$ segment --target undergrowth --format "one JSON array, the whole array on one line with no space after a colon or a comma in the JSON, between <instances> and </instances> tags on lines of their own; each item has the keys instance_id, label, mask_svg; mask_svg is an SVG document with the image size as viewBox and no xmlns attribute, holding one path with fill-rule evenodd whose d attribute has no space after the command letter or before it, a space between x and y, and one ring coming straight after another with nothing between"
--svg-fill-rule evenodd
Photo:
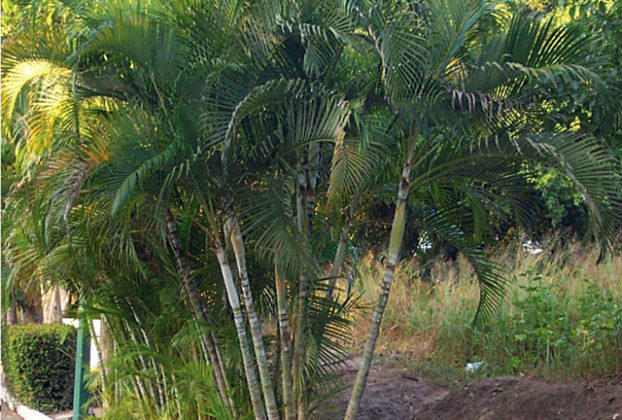
<instances>
[{"instance_id":1,"label":"undergrowth","mask_svg":"<svg viewBox=\"0 0 622 420\"><path fill-rule=\"evenodd\" d=\"M622 375L622 255L612 256L599 263L597 250L587 250L576 242L559 249L546 249L538 255L532 255L517 247L495 256L507 269L508 282L505 299L487 321L473 324L479 291L468 263L460 257L454 262L435 262L426 281L422 279L416 262L404 260L397 270L377 349L378 356L401 364L409 363L429 377L447 385L483 376L541 376L554 379L590 378ZM372 257L361 261L359 268L360 275L355 288L371 305L376 299L382 269ZM359 351L367 330L368 314L358 313L353 352ZM484 362L474 372L466 372L466 364Z\"/></svg>"}]
</instances>

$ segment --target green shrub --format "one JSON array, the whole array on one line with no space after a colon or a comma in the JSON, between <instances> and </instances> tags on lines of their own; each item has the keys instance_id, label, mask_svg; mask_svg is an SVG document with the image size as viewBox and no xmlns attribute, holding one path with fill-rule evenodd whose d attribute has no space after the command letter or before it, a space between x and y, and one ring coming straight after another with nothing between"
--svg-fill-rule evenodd
<instances>
[{"instance_id":1,"label":"green shrub","mask_svg":"<svg viewBox=\"0 0 622 420\"><path fill-rule=\"evenodd\" d=\"M535 372L554 372L571 376L586 377L619 374L622 368L622 302L614 297L609 289L603 288L590 279L575 280L575 290L567 290L567 284L548 281L544 276L527 272L522 275L521 283L516 290L508 311L501 310L483 329L475 331L473 335L474 349L478 356L487 362L495 374L527 374Z\"/></svg>"},{"instance_id":2,"label":"green shrub","mask_svg":"<svg viewBox=\"0 0 622 420\"><path fill-rule=\"evenodd\" d=\"M2 356L7 385L15 397L28 406L46 412L60 411L71 407L72 403L76 338L76 331L73 327L61 324L29 324L8 326L4 327L2 345Z\"/></svg>"}]
</instances>

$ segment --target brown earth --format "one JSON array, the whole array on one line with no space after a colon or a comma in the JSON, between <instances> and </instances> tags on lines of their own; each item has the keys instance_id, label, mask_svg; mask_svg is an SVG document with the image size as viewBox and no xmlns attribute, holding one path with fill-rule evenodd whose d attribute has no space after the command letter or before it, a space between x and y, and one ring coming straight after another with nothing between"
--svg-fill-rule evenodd
<instances>
[{"instance_id":1,"label":"brown earth","mask_svg":"<svg viewBox=\"0 0 622 420\"><path fill-rule=\"evenodd\" d=\"M424 420L443 420L464 419L491 420L496 419L519 420L571 419L582 420L609 420L622 419L622 383L603 381L593 383L581 382L558 383L526 378L487 378L458 390L450 392L446 397L436 403L424 407L414 418Z\"/></svg>"},{"instance_id":2,"label":"brown earth","mask_svg":"<svg viewBox=\"0 0 622 420\"><path fill-rule=\"evenodd\" d=\"M458 389L450 390L433 384L405 370L374 366L371 371L357 419L364 420L434 420L537 420L560 419L585 420L622 420L622 380L601 380L593 382L552 382L534 378L486 378ZM346 388L332 400L334 408L318 410L317 419L342 419L351 390ZM352 363L343 372L343 380L351 384L356 373L356 366Z\"/></svg>"}]
</instances>

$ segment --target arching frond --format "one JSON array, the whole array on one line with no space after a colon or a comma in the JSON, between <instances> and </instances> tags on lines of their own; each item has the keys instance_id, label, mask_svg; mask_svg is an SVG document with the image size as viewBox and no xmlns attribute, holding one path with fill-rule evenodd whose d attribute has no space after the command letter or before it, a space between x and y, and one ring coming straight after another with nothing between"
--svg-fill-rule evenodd
<instances>
[{"instance_id":1,"label":"arching frond","mask_svg":"<svg viewBox=\"0 0 622 420\"><path fill-rule=\"evenodd\" d=\"M452 220L451 209L445 209L423 208L421 213L417 214L414 222L418 225L421 231L432 232L462 252L474 269L480 288L480 300L477 311L474 317L474 321L484 320L493 314L495 306L499 304L504 296L504 288L507 281L503 274L503 268L489 259L486 253L478 244L471 242L467 236Z\"/></svg>"},{"instance_id":2,"label":"arching frond","mask_svg":"<svg viewBox=\"0 0 622 420\"><path fill-rule=\"evenodd\" d=\"M591 232L596 238L602 238L605 246L610 246L615 237L615 227L621 217L622 197L620 190L620 178L612 175L621 173L619 161L602 144L592 137L579 132L560 132L555 135L549 136L538 134L531 136L527 139L529 145L541 156L543 163L556 167L569 176L583 197L584 202L589 211Z\"/></svg>"},{"instance_id":3,"label":"arching frond","mask_svg":"<svg viewBox=\"0 0 622 420\"><path fill-rule=\"evenodd\" d=\"M282 275L292 279L305 272L313 272L314 268L313 255L309 242L298 228L295 217L296 211L293 201L295 186L293 179L281 181L281 185L270 182L266 185L257 185L248 189L245 194L236 200L239 205L239 212L243 222L243 229L250 240L255 242L259 258L265 259L270 263L279 265Z\"/></svg>"}]
</instances>

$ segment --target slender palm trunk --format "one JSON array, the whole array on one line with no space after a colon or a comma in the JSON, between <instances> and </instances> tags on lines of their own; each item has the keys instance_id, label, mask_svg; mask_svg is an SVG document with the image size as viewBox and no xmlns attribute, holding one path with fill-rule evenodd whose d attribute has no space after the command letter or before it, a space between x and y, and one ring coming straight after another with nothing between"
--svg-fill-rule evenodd
<instances>
[{"instance_id":1,"label":"slender palm trunk","mask_svg":"<svg viewBox=\"0 0 622 420\"><path fill-rule=\"evenodd\" d=\"M182 412L180 396L178 390L177 380L175 374L171 373L172 391L173 395L174 393L174 397L175 405L177 410L177 414ZM169 410L173 411L173 408L169 406Z\"/></svg>"},{"instance_id":2,"label":"slender palm trunk","mask_svg":"<svg viewBox=\"0 0 622 420\"><path fill-rule=\"evenodd\" d=\"M160 403L163 408L167 406L167 399L165 390L166 384L166 379L164 374L154 357L150 357L150 364L156 378L156 383L160 400ZM155 350L156 348L147 333L143 327L142 323L129 299L125 299L132 313L134 319L142 335L144 342L147 347ZM92 337L96 337L94 331L92 333ZM101 360L101 351L100 353L100 362Z\"/></svg>"},{"instance_id":3,"label":"slender palm trunk","mask_svg":"<svg viewBox=\"0 0 622 420\"><path fill-rule=\"evenodd\" d=\"M156 406L164 401L159 401L156 394L153 382L146 382L146 386L144 380L141 376L140 381L142 384L143 393L147 390L151 401ZM143 344L139 339L133 326L128 321L124 320L123 323L131 341L137 347ZM144 356L139 351L138 354L139 366L144 372L148 372L150 368ZM134 312L130 302L126 298L126 302L131 312ZM95 338L94 330L93 329L91 337ZM137 326L140 330L140 326L138 323ZM120 302L115 302L119 305L120 305ZM90 328L90 320L88 324ZM159 408L163 408L162 404Z\"/></svg>"},{"instance_id":4,"label":"slender palm trunk","mask_svg":"<svg viewBox=\"0 0 622 420\"><path fill-rule=\"evenodd\" d=\"M114 354L118 354L119 338L119 327L113 327L110 320L107 316L102 316L103 327L105 327L107 342L104 348L108 347L104 356L106 361L106 362L110 361ZM108 372L107 376L114 378L110 381L111 391L110 398L113 406L120 401L120 388L118 378L117 368L112 363L112 367L106 363L103 366L105 369L108 365Z\"/></svg>"},{"instance_id":5,"label":"slender palm trunk","mask_svg":"<svg viewBox=\"0 0 622 420\"><path fill-rule=\"evenodd\" d=\"M140 400L143 402L151 400L155 401L155 396L151 395L148 393L145 385L144 380L140 375L134 374L133 376L135 387L134 385L135 390L140 397ZM127 321L122 321L120 331L123 342L130 342L136 344L136 340L132 330ZM135 365L136 369L141 370L141 364L145 365L144 364L144 359L139 355L139 360L135 360Z\"/></svg>"},{"instance_id":6,"label":"slender palm trunk","mask_svg":"<svg viewBox=\"0 0 622 420\"><path fill-rule=\"evenodd\" d=\"M15 302L12 296L8 296L9 302L9 304L6 316L6 321L7 325L13 325L17 323L17 311Z\"/></svg>"},{"instance_id":7,"label":"slender palm trunk","mask_svg":"<svg viewBox=\"0 0 622 420\"><path fill-rule=\"evenodd\" d=\"M278 408L272 386L269 367L267 362L260 319L255 309L246 263L244 243L240 227L237 221L233 215L229 215L226 222L226 228L229 233L236 260L241 282L241 286L248 317L261 382L268 416L270 420L279 418Z\"/></svg>"},{"instance_id":8,"label":"slender palm trunk","mask_svg":"<svg viewBox=\"0 0 622 420\"><path fill-rule=\"evenodd\" d=\"M366 342L363 354L363 359L353 386L352 393L345 416L345 420L355 420L357 412L366 383L383 315L388 299L396 265L399 259L399 254L403 240L406 221L407 200L410 186L410 174L417 134L416 130L414 135L409 141L407 156L403 166L402 174L398 190L397 202L391 231L388 255L386 262L381 290L368 336Z\"/></svg>"},{"instance_id":9,"label":"slender palm trunk","mask_svg":"<svg viewBox=\"0 0 622 420\"><path fill-rule=\"evenodd\" d=\"M196 320L200 320L211 324L209 317L200 298L197 288L191 278L188 264L184 257L179 239L175 222L172 213L168 210L166 227L169 244L173 250L180 273L183 286L193 314ZM205 349L208 354L209 361L212 366L218 391L221 398L224 404L229 406L236 418L234 401L228 394L227 382L224 377L224 371L219 361L215 344L211 335L199 329L201 340L201 344Z\"/></svg>"},{"instance_id":10,"label":"slender palm trunk","mask_svg":"<svg viewBox=\"0 0 622 420\"><path fill-rule=\"evenodd\" d=\"M115 338L117 344L124 343L131 343L136 346L140 344L130 323L122 317L118 323L118 327L116 330L119 336ZM135 374L133 376L144 401L149 401L150 399L147 392L147 388L143 377ZM134 359L134 366L139 371L142 369L147 370L147 366L143 355L139 353L138 355L138 359ZM114 297L112 299L116 306L121 307L123 304L118 298ZM156 405L157 401L154 394L151 392L151 398Z\"/></svg>"},{"instance_id":11,"label":"slender palm trunk","mask_svg":"<svg viewBox=\"0 0 622 420\"><path fill-rule=\"evenodd\" d=\"M343 228L340 234L337 248L333 262L331 271L330 276L331 277L330 282L329 297L332 297L334 288L336 284L336 281L340 273L343 262L345 256L345 252L347 244L347 236L349 232L350 226L346 223Z\"/></svg>"},{"instance_id":12,"label":"slender palm trunk","mask_svg":"<svg viewBox=\"0 0 622 420\"><path fill-rule=\"evenodd\" d=\"M277 296L278 316L280 338L281 352L282 393L283 397L285 420L295 420L292 369L292 356L291 341L288 326L288 312L286 283L280 276L275 266L275 279Z\"/></svg>"},{"instance_id":13,"label":"slender palm trunk","mask_svg":"<svg viewBox=\"0 0 622 420\"><path fill-rule=\"evenodd\" d=\"M343 265L349 232L354 217L355 199L351 204L347 212L346 219L338 240L338 243L331 270L328 290L326 296L330 299L333 297L335 286Z\"/></svg>"},{"instance_id":14,"label":"slender palm trunk","mask_svg":"<svg viewBox=\"0 0 622 420\"><path fill-rule=\"evenodd\" d=\"M301 272L299 276L298 302L294 335L293 376L293 383L296 395L297 416L298 420L303 420L307 418L306 390L307 389L303 370L306 351L306 336L305 332L307 303L309 291L308 279L305 272ZM306 161L303 153L298 166L298 184L296 200L297 214L297 220L300 231L306 234L308 230L307 196L308 182L307 174L305 168Z\"/></svg>"},{"instance_id":15,"label":"slender palm trunk","mask_svg":"<svg viewBox=\"0 0 622 420\"><path fill-rule=\"evenodd\" d=\"M305 172L307 173L306 192L307 225L311 224L315 213L316 199L315 193L319 180L320 154L320 144L316 142L309 144L309 169Z\"/></svg>"},{"instance_id":16,"label":"slender palm trunk","mask_svg":"<svg viewBox=\"0 0 622 420\"><path fill-rule=\"evenodd\" d=\"M100 339L97 338L96 332L94 327L93 320L89 320L88 325L89 331L95 346L99 361L99 366L101 374L102 391L102 395L107 395L108 383L107 377L107 373L104 367L103 355L101 339L103 336L102 332L103 330L103 324L100 320Z\"/></svg>"},{"instance_id":17,"label":"slender palm trunk","mask_svg":"<svg viewBox=\"0 0 622 420\"><path fill-rule=\"evenodd\" d=\"M306 352L306 336L305 332L306 324L306 314L307 302L309 293L308 288L308 279L305 274L301 274L299 280L298 303L298 311L296 319L294 344L293 379L296 394L297 420L303 420L307 418L306 381L304 374L304 367Z\"/></svg>"},{"instance_id":18,"label":"slender palm trunk","mask_svg":"<svg viewBox=\"0 0 622 420\"><path fill-rule=\"evenodd\" d=\"M231 388L225 370L226 363L222 353L221 348L218 337L214 332L210 332L210 337L214 345L214 349L216 353L216 359L218 364L221 368L223 375L223 379L226 392L227 391L229 403L232 408L232 413L235 419L238 417L238 414L234 404L233 398L230 394ZM205 317L209 325L214 325L213 321L209 318Z\"/></svg>"},{"instance_id":19,"label":"slender palm trunk","mask_svg":"<svg viewBox=\"0 0 622 420\"><path fill-rule=\"evenodd\" d=\"M147 390L149 394L150 399L156 407L160 408L164 408L163 401L159 400L153 381L145 381ZM132 341L135 346L138 347L142 344L137 334L132 325L128 322L126 325L130 335ZM148 363L146 358L138 351L138 358L143 371L146 375L148 373L151 367Z\"/></svg>"},{"instance_id":20,"label":"slender palm trunk","mask_svg":"<svg viewBox=\"0 0 622 420\"><path fill-rule=\"evenodd\" d=\"M257 420L265 420L265 410L261 395L254 362L249 348L243 316L238 293L233 277L227 256L221 244L217 241L215 251L218 260L225 285L229 302L234 315L234 319L242 355L244 368L254 413Z\"/></svg>"},{"instance_id":21,"label":"slender palm trunk","mask_svg":"<svg viewBox=\"0 0 622 420\"><path fill-rule=\"evenodd\" d=\"M223 356L222 347L219 341L218 337L214 332L210 332L210 336L214 344L214 348L216 353L216 359L218 364L221 370L224 383L224 389L227 391L228 405L231 410L231 413L234 419L238 419L239 415L231 390L232 390L226 372L226 361ZM210 325L214 325L210 318L206 318Z\"/></svg>"},{"instance_id":22,"label":"slender palm trunk","mask_svg":"<svg viewBox=\"0 0 622 420\"><path fill-rule=\"evenodd\" d=\"M100 369L102 370L102 374L103 382L103 409L107 409L110 404L110 399L114 397L114 395L111 391L111 387L114 387L114 380L110 381L108 379L111 375L111 368L109 365L110 359L110 355L113 354L114 339L105 315L101 314L100 345L101 349L100 362Z\"/></svg>"}]
</instances>

